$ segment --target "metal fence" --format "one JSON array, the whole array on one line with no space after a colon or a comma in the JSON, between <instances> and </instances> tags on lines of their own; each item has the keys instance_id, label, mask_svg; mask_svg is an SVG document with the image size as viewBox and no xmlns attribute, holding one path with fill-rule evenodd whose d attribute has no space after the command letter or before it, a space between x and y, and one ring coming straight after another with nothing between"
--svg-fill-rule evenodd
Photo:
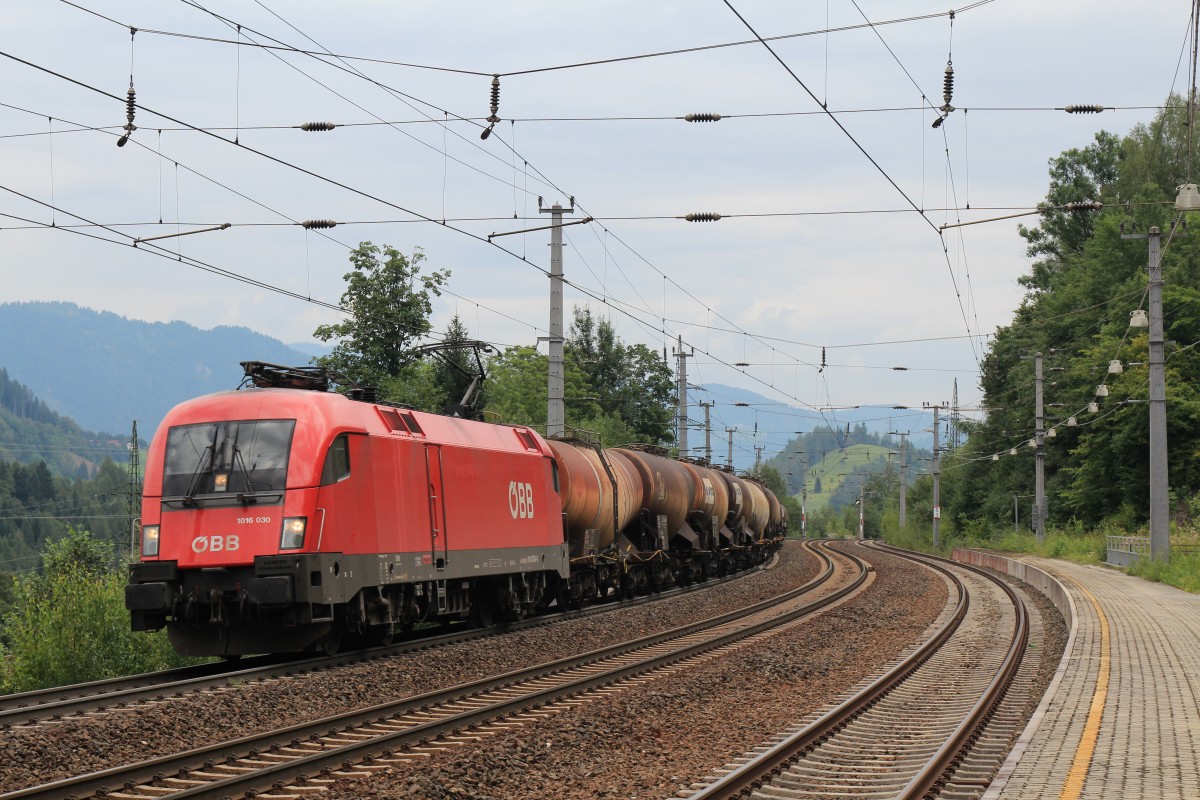
<instances>
[{"instance_id":1,"label":"metal fence","mask_svg":"<svg viewBox=\"0 0 1200 800\"><path fill-rule=\"evenodd\" d=\"M1133 565L1142 555L1149 557L1151 552L1150 538L1138 536L1106 536L1107 562L1114 565L1123 567ZM1200 544L1178 544L1172 543L1169 548L1172 555L1195 554L1200 553Z\"/></svg>"}]
</instances>

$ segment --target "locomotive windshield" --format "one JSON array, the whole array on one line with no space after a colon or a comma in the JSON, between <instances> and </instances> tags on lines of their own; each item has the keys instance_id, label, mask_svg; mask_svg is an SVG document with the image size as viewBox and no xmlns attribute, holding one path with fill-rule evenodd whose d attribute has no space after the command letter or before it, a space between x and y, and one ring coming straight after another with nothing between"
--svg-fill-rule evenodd
<instances>
[{"instance_id":1,"label":"locomotive windshield","mask_svg":"<svg viewBox=\"0 0 1200 800\"><path fill-rule=\"evenodd\" d=\"M295 424L294 420L227 421L172 427L168 434L163 481L163 498L181 498L186 506L194 503L197 498L212 499L227 497L245 502L280 501L285 487L289 451Z\"/></svg>"}]
</instances>

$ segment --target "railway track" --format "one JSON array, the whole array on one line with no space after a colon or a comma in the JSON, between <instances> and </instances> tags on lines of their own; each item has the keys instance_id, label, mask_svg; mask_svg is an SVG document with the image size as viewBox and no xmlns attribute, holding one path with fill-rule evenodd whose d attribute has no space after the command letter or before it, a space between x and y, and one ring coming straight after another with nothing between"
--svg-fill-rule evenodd
<instances>
[{"instance_id":1,"label":"railway track","mask_svg":"<svg viewBox=\"0 0 1200 800\"><path fill-rule=\"evenodd\" d=\"M487 628L477 628L465 623L459 629L448 632L417 633L395 644L332 655L310 657L264 656L245 658L235 662L216 662L158 672L0 696L0 729L16 725L56 722L68 717L111 712L164 702L190 694L218 689L233 682L258 682L331 669L373 659L385 658L413 651L445 646L624 608L628 608L713 587L742 578L761 570L761 566L726 577L686 587L678 587L614 604L606 603L566 613L549 614Z\"/></svg>"},{"instance_id":2,"label":"railway track","mask_svg":"<svg viewBox=\"0 0 1200 800\"><path fill-rule=\"evenodd\" d=\"M271 796L298 796L316 791L339 777L362 776L405 760L428 757L431 753L518 726L644 681L657 671L676 670L689 661L715 657L721 652L750 642L855 592L866 580L868 568L854 556L820 554L827 565L823 574L806 585L755 606L620 645L453 688L171 756L0 795L0 800L102 796L118 799L156 797L225 797L269 790ZM832 580L841 586L812 601L807 596Z\"/></svg>"},{"instance_id":3,"label":"railway track","mask_svg":"<svg viewBox=\"0 0 1200 800\"><path fill-rule=\"evenodd\" d=\"M726 767L679 796L702 800L718 798L851 798L860 797L919 798L954 786L953 796L978 796L1001 760L1002 743L1022 724L1019 714L1001 714L1001 731L987 730L1019 668L1028 637L1030 615L1019 597L1008 585L979 570L928 557L918 558L946 576L958 593L957 604L944 614L935 633L881 676L863 686L814 721L779 736L754 753ZM972 754L973 745L982 740L987 742L986 752ZM887 552L915 557L889 548Z\"/></svg>"}]
</instances>

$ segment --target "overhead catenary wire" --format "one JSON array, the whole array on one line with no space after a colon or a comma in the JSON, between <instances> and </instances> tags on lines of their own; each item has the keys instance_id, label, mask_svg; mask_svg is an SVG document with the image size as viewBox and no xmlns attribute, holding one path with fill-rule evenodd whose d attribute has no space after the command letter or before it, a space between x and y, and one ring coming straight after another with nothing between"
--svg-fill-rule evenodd
<instances>
[{"instance_id":1,"label":"overhead catenary wire","mask_svg":"<svg viewBox=\"0 0 1200 800\"><path fill-rule=\"evenodd\" d=\"M323 48L319 51L309 50L279 43L268 45L196 34L141 27L143 33L242 47L247 46L311 56L329 56L343 60L482 77L500 76L507 77L584 68L633 61L667 57L758 44L758 39L743 40L621 56L509 71L481 70L405 62L379 58L333 53ZM988 4L995 0L980 0L953 10L886 20L867 25L849 25L768 37L767 41L779 41L835 33L849 32L880 25L892 25L936 19L953 13L960 14ZM64 4L124 28L132 26L70 0L59 0Z\"/></svg>"},{"instance_id":2,"label":"overhead catenary wire","mask_svg":"<svg viewBox=\"0 0 1200 800\"><path fill-rule=\"evenodd\" d=\"M608 235L608 231L606 231L606 235ZM601 295L602 296L605 296L603 295L602 294L601 292Z\"/></svg>"},{"instance_id":3,"label":"overhead catenary wire","mask_svg":"<svg viewBox=\"0 0 1200 800\"><path fill-rule=\"evenodd\" d=\"M969 334L970 327L955 276L949 260L948 249L945 244L944 238L933 222L878 162L835 116L826 110L826 114L887 181L919 214L929 227L939 236L958 304L962 313L964 323ZM732 4L729 0L723 0L725 4L756 37L773 57L814 102L820 103L815 94Z\"/></svg>"},{"instance_id":4,"label":"overhead catenary wire","mask_svg":"<svg viewBox=\"0 0 1200 800\"><path fill-rule=\"evenodd\" d=\"M239 33L239 43L241 40L241 35L240 37L241 29L241 25L240 23L236 23L233 21L214 13L205 8L197 2L194 0L183 0L186 4L196 8L206 13L210 14L216 18L222 20L225 24L233 26L235 24L237 24ZM370 81L390 92L394 94L401 95L406 96L404 97L408 97L410 96L403 93L398 93L394 90L389 87L387 87L383 84L371 78L370 78L357 69L351 68L355 74L356 74ZM305 34L293 25L285 20L277 14L271 10L270 14L271 13L274 15L294 30L295 30L303 35L305 35ZM976 3L966 7L965 6L963 10L967 10L971 8L977 7L980 5L985 5L986 3L992 1L990 0L982 0L982 2ZM943 250L945 255L947 259L947 263L948 269L950 266L948 258L948 250L943 245ZM958 297L959 301L960 309L962 304L961 297L958 293L957 288L957 284L955 287L956 293L956 297ZM269 11L270 11L270 9L260 2L258 4ZM321 46L309 37L305 36L311 41L313 41L314 44L318 44L318 46ZM327 54L331 52L326 48L321 48L326 51L324 52ZM953 272L951 269L951 274L952 282L954 279ZM925 214L918 209L917 209L921 214L924 218ZM964 309L964 322L966 322L966 318L965 311ZM268 37L266 38L271 38L275 41L279 41L277 39L273 39L273 37ZM951 17L953 17L953 12L951 12ZM929 221L927 217L926 218L927 223ZM755 35L758 36L757 32L755 32ZM761 37L759 37L759 41L761 41ZM303 74L304 74L303 71L299 71ZM869 154L867 158L870 158ZM899 189L898 185L896 189ZM969 324L968 326L968 331L969 329ZM768 49L770 49L769 47L768 45ZM323 63L327 63L329 62L325 62ZM325 84L321 84L322 86ZM885 175L886 177L886 173L884 173ZM906 199L908 199L906 195ZM911 203L911 199L909 202ZM265 37L265 34L261 34L264 35ZM258 2L258 0L255 1ZM320 83L319 80L318 83ZM845 130L844 127L843 130ZM890 181L890 176L889 179Z\"/></svg>"},{"instance_id":5,"label":"overhead catenary wire","mask_svg":"<svg viewBox=\"0 0 1200 800\"><path fill-rule=\"evenodd\" d=\"M203 6L201 6L195 2L188 2L188 5L192 5L192 6L200 8L200 10L204 10ZM294 30L298 30L300 29L296 29L294 25L290 25L290 23L288 23ZM960 308L961 306L961 298L960 296L959 302ZM943 251L946 251L946 248L943 247ZM953 269L952 271L952 280L953 278ZM283 20L283 22L287 22L287 20ZM970 329L970 325L968 325L968 329ZM948 258L948 251L947 253L947 260ZM965 312L964 310L964 319L965 317ZM276 14L276 17L278 17L278 14ZM265 4L263 7L266 8ZM262 5L264 4L260 4L258 5ZM325 51L328 52L328 50Z\"/></svg>"},{"instance_id":6,"label":"overhead catenary wire","mask_svg":"<svg viewBox=\"0 0 1200 800\"><path fill-rule=\"evenodd\" d=\"M198 130L217 132L230 131L244 131L326 130L409 125L446 125L448 120L424 117L420 119L383 120L330 123L289 123L231 126L198 124L193 127L163 127L159 130L170 132L187 132ZM541 117L519 117L505 118L511 123L544 123L670 121L683 120L686 115L672 115ZM724 113L722 119L753 119L814 116L823 115L825 111L779 111L770 112ZM928 106L900 106L894 107L829 109L831 114L839 115L909 112L927 110ZM1063 111L1066 107L956 107L965 111L990 112L1038 112ZM1117 111L1134 110L1164 110L1185 109L1187 105L1154 104L1156 105L1106 106L1105 110ZM55 133L73 133L96 130L122 130L122 125L98 125L55 131ZM47 131L29 131L21 133L0 134L0 139L28 138L47 135ZM449 123L461 122L478 125L487 118L462 116L450 119Z\"/></svg>"},{"instance_id":7,"label":"overhead catenary wire","mask_svg":"<svg viewBox=\"0 0 1200 800\"><path fill-rule=\"evenodd\" d=\"M310 299L312 298L307 298L303 295L298 294L300 293L291 292L287 290L285 290L280 287L270 286L272 285L266 284L262 284L263 288L267 288L273 291L281 292L289 294L295 298L298 299L304 299L324 306L333 310L337 310L341 312L342 313L346 313L346 311L337 306L333 305L334 304L323 303L320 301L314 301ZM21 220L35 225L41 225L37 221L24 219L25 218L19 218L17 219L23 219ZM238 144L234 145L242 148L251 150L253 152L258 152L253 149L254 148L249 148L245 145L240 143ZM100 226L100 224L89 220L85 222L85 224L93 226ZM234 143L229 140L219 136L215 138L222 139L220 140L228 143L232 144ZM432 218L422 216L421 219L424 221L429 222L433 222ZM86 84L84 84L85 88L89 88L99 92L105 94L102 90L95 89L94 87L86 86ZM592 295L595 299L599 299L603 301L603 295L602 295L598 297L593 293ZM540 270L544 272L545 272L545 270L535 264L531 264L531 265ZM614 236L615 239L620 242L624 245L624 241L619 238ZM183 260L179 258L178 254L175 254L175 259L178 260ZM296 225L302 224L301 222L297 221L290 224L298 224ZM271 156L267 156L267 157L272 159L273 160L278 160ZM660 274L663 274L664 278L669 279L665 274L660 272ZM67 80L71 80L73 82L77 82L73 79L67 78ZM298 168L302 170L301 171L307 172L309 171L302 169L304 168ZM521 256L515 256L522 259L520 260L525 261L525 259L520 257ZM770 386L770 384L765 382L764 381L764 385L766 385ZM622 312L625 313L633 318L633 316L628 314L628 312ZM475 238L480 238L478 237L474 237L473 235L468 233L468 235L472 235L474 239ZM575 288L582 288L577 285L576 284ZM199 267L207 269L207 265L204 267ZM514 255L514 256L517 254L510 253L510 255ZM692 298L695 299L699 302L698 298ZM221 268L213 268L218 270ZM778 388L773 386L770 388ZM407 211L407 209L400 209L403 210ZM505 252L511 252L506 250L505 250ZM241 195L241 196L246 197L245 195ZM504 247L500 249L504 250ZM513 318L509 317L507 318L511 319ZM665 331L659 331L665 333ZM798 401L798 398L794 398L792 399L797 399ZM649 264L648 260L646 263ZM760 338L756 336L755 338ZM180 123L183 124L187 124L185 123ZM33 199L31 198L26 198L29 199ZM110 240L105 240L108 241L112 241ZM381 202L385 202L387 201L383 201ZM413 212L409 212L407 213L411 213ZM136 237L132 237L130 238L134 238ZM465 299L467 298L463 298L461 299ZM724 319L724 317L721 318ZM16 59L19 60L21 59ZM111 96L113 95L108 95ZM10 216L12 215L7 215ZM530 262L525 262L528 263ZM199 265L194 265L197 266ZM208 270L211 271L213 270ZM684 287L679 287L682 288ZM506 316L508 315L503 315Z\"/></svg>"}]
</instances>

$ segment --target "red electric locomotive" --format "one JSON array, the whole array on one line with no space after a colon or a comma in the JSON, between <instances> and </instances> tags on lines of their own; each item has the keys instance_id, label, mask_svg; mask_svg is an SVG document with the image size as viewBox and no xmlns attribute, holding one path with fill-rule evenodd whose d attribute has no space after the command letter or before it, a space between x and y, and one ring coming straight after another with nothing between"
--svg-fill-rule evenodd
<instances>
[{"instance_id":1,"label":"red electric locomotive","mask_svg":"<svg viewBox=\"0 0 1200 800\"><path fill-rule=\"evenodd\" d=\"M599 599L644 593L672 583L686 584L761 563L786 534L786 519L771 492L752 480L640 450L608 449L575 441L545 440L529 428L489 424L378 403L361 391L333 393L323 370L245 362L246 374L258 388L221 393L182 403L166 416L149 449L144 487L141 561L132 566L125 596L134 630L168 629L169 640L184 655L215 655L337 649L348 635L357 643L382 643L421 620L518 618L556 602L559 608Z\"/></svg>"},{"instance_id":2,"label":"red electric locomotive","mask_svg":"<svg viewBox=\"0 0 1200 800\"><path fill-rule=\"evenodd\" d=\"M194 656L336 648L347 633L380 643L421 618L466 616L473 610L487 622L494 611L519 616L545 602L569 575L554 456L540 436L526 428L493 425L357 400L334 392L262 388L221 393L185 402L167 414L149 449L145 478L140 562L132 566L125 597L135 631L167 628L176 650ZM318 370L289 370L292 386L324 379Z\"/></svg>"}]
</instances>

